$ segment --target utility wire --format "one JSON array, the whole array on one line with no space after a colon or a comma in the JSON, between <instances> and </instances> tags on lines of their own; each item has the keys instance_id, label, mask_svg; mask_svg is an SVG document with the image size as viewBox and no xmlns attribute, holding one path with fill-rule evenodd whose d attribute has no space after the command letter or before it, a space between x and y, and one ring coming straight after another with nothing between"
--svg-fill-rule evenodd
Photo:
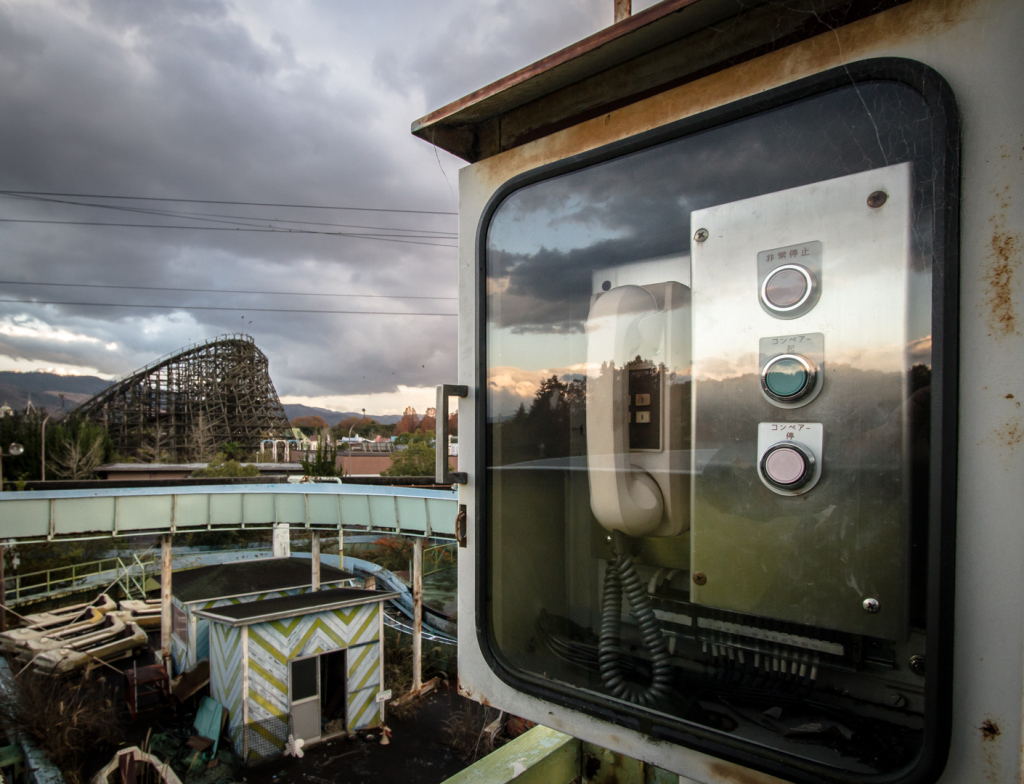
<instances>
[{"instance_id":1,"label":"utility wire","mask_svg":"<svg viewBox=\"0 0 1024 784\"><path fill-rule=\"evenodd\" d=\"M168 229L206 231L298 234L355 238L448 248L457 248L457 245L432 243L399 238L391 236L348 232L332 232L303 229L242 227L200 226L191 226L156 224L144 224L101 222L23 219L0 219L0 223L12 223L89 226Z\"/></svg>"},{"instance_id":2,"label":"utility wire","mask_svg":"<svg viewBox=\"0 0 1024 784\"><path fill-rule=\"evenodd\" d=\"M47 192L20 190L0 190L0 194L11 195L54 196L78 198L91 198L117 200L168 202L177 203L214 204L244 206L255 206L303 209L316 209L342 211L355 211L412 214L443 215L457 215L457 212L447 211L408 210L399 209L340 206L308 205L297 204L252 202L223 200L169 198L132 196L126 196L57 192Z\"/></svg>"},{"instance_id":3,"label":"utility wire","mask_svg":"<svg viewBox=\"0 0 1024 784\"><path fill-rule=\"evenodd\" d=\"M188 212L103 204L7 193L0 192L0 196L36 202L79 206L166 217L183 218L219 223L227 223L233 225L272 228L268 223L285 223L315 226L326 226L338 228L351 228L392 232L402 232L422 238L440 239L444 238L457 239L457 233L422 229L408 229L397 227L384 227L305 221L284 218L229 215L216 213Z\"/></svg>"},{"instance_id":4,"label":"utility wire","mask_svg":"<svg viewBox=\"0 0 1024 784\"><path fill-rule=\"evenodd\" d=\"M259 290L233 290L202 288L141 286L106 284L66 283L55 282L0 280L0 285L53 286L59 287L165 291L236 294L252 294L286 296L309 296L343 298L376 299L458 300L458 297L442 296L370 294L353 294Z\"/></svg>"},{"instance_id":5,"label":"utility wire","mask_svg":"<svg viewBox=\"0 0 1024 784\"><path fill-rule=\"evenodd\" d=\"M408 316L432 316L457 317L457 313L410 312L398 311L364 311L313 309L241 307L151 304L151 305L115 303L79 302L11 299L0 299L0 303L15 303L23 305L52 305L157 309L253 312L273 312L303 314L342 314Z\"/></svg>"}]
</instances>

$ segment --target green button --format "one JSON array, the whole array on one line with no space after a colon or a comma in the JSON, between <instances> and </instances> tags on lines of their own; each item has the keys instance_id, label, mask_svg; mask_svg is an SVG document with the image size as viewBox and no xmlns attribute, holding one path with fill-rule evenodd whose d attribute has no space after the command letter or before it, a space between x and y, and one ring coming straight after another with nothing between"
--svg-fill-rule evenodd
<instances>
[{"instance_id":1,"label":"green button","mask_svg":"<svg viewBox=\"0 0 1024 784\"><path fill-rule=\"evenodd\" d=\"M771 393L782 398L788 398L799 394L807 384L808 374L803 364L797 360L788 358L779 360L765 373L765 383Z\"/></svg>"}]
</instances>

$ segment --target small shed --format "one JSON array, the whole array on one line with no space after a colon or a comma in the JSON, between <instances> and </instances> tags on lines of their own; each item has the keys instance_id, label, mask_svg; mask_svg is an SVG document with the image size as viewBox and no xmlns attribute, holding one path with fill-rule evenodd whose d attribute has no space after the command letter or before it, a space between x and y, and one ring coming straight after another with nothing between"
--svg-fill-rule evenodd
<instances>
[{"instance_id":1,"label":"small shed","mask_svg":"<svg viewBox=\"0 0 1024 784\"><path fill-rule=\"evenodd\" d=\"M175 675L190 670L202 659L209 657L209 638L208 621L196 615L196 611L307 593L312 589L312 565L309 559L289 557L255 559L200 567L174 573L172 584L172 658ZM355 575L325 564L320 565L320 583L322 588L349 586L356 581Z\"/></svg>"},{"instance_id":2,"label":"small shed","mask_svg":"<svg viewBox=\"0 0 1024 784\"><path fill-rule=\"evenodd\" d=\"M349 588L338 588L197 611L209 624L211 659L210 685L212 697L228 708L228 730L236 753L249 764L277 755L284 750L289 736L311 742L339 733L381 726L384 721L384 702L379 699L383 686L383 601L398 596L396 592Z\"/></svg>"}]
</instances>

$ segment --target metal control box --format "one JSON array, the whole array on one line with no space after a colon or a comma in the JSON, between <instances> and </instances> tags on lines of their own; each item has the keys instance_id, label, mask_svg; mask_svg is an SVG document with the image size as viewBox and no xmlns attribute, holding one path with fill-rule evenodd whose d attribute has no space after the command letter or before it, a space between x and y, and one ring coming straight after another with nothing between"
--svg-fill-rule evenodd
<instances>
[{"instance_id":1,"label":"metal control box","mask_svg":"<svg viewBox=\"0 0 1024 784\"><path fill-rule=\"evenodd\" d=\"M714 457L702 467L694 466L691 530L692 601L707 607L892 640L906 635L909 534L905 456L909 453L908 376L914 363L915 338L908 320L908 301L912 294L910 164L900 164L695 211L692 216L694 454L714 449Z\"/></svg>"}]
</instances>

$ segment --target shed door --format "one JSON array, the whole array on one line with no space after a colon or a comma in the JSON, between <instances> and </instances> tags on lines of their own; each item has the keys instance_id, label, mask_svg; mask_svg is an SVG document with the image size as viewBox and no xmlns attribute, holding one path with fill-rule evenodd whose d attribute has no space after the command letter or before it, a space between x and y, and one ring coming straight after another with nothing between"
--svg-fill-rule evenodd
<instances>
[{"instance_id":1,"label":"shed door","mask_svg":"<svg viewBox=\"0 0 1024 784\"><path fill-rule=\"evenodd\" d=\"M308 658L292 660L291 667L290 699L294 738L310 741L319 739L321 732L320 728L319 657L313 656Z\"/></svg>"}]
</instances>

